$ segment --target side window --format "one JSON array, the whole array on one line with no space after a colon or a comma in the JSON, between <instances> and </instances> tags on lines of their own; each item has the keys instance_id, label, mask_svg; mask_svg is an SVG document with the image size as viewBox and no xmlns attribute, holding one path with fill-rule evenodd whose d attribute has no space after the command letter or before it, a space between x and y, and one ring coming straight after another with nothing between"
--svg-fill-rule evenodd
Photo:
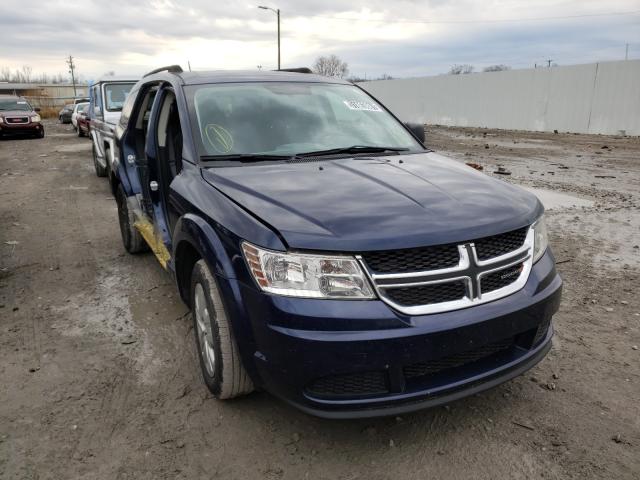
<instances>
[{"instance_id":1,"label":"side window","mask_svg":"<svg viewBox=\"0 0 640 480\"><path fill-rule=\"evenodd\" d=\"M92 112L92 116L99 118L103 118L103 110L101 90L101 85L99 84L93 87L94 108L94 112Z\"/></svg>"},{"instance_id":2,"label":"side window","mask_svg":"<svg viewBox=\"0 0 640 480\"><path fill-rule=\"evenodd\" d=\"M116 134L117 138L121 138L125 131L127 127L135 102L137 95L138 91L131 91L124 104L119 121L116 127Z\"/></svg>"},{"instance_id":3,"label":"side window","mask_svg":"<svg viewBox=\"0 0 640 480\"><path fill-rule=\"evenodd\" d=\"M151 110L158 87L157 85L146 85L141 88L139 93L132 92L128 97L124 108L127 108L130 99L135 99L131 105L136 112L128 121L130 127L133 126L133 130L136 147L136 153L139 158L143 158L145 149L149 119ZM130 117L133 114L129 113Z\"/></svg>"},{"instance_id":4,"label":"side window","mask_svg":"<svg viewBox=\"0 0 640 480\"><path fill-rule=\"evenodd\" d=\"M132 112L135 102L137 94L137 91L131 91L127 97L123 106L119 122L122 128L126 128L128 122Z\"/></svg>"},{"instance_id":5,"label":"side window","mask_svg":"<svg viewBox=\"0 0 640 480\"><path fill-rule=\"evenodd\" d=\"M157 135L159 151L159 160L161 163L161 171L165 172L168 182L180 172L182 168L182 152L183 138L178 108L176 98L173 91L167 90L163 99L157 122Z\"/></svg>"}]
</instances>

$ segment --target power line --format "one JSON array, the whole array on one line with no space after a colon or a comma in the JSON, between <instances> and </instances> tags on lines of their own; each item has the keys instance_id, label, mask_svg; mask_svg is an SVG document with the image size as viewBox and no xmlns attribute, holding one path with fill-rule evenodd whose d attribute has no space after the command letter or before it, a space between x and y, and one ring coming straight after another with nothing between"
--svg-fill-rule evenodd
<instances>
[{"instance_id":1,"label":"power line","mask_svg":"<svg viewBox=\"0 0 640 480\"><path fill-rule=\"evenodd\" d=\"M322 16L318 15L311 16L311 18L318 18L334 20L339 20L355 22L363 22L384 23L391 24L396 23L419 24L471 24L494 23L504 23L554 20L571 19L588 18L610 16L623 16L640 14L640 10L635 11L617 12L560 16L537 17L529 18L522 18L475 20L406 20L400 19L396 20L382 19L371 19L347 17Z\"/></svg>"}]
</instances>

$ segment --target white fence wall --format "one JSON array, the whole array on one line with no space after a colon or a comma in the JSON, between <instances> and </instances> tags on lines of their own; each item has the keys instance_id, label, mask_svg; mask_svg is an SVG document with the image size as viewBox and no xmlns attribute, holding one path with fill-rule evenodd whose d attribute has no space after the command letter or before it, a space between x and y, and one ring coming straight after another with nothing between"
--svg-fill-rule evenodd
<instances>
[{"instance_id":1,"label":"white fence wall","mask_svg":"<svg viewBox=\"0 0 640 480\"><path fill-rule=\"evenodd\" d=\"M414 121L432 124L540 131L553 131L585 133L617 134L624 130L627 135L640 135L640 60L632 60L570 66L481 73L465 75L445 75L417 78L374 81L360 84L404 121Z\"/></svg>"}]
</instances>

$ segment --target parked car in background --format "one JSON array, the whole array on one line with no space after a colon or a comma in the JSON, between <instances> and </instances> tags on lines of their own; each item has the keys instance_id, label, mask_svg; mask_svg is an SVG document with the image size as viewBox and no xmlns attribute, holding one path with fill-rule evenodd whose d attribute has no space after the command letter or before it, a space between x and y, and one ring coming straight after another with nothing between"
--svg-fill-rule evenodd
<instances>
[{"instance_id":1,"label":"parked car in background","mask_svg":"<svg viewBox=\"0 0 640 480\"><path fill-rule=\"evenodd\" d=\"M71 123L72 119L72 115L74 110L74 104L66 104L59 112L58 116L59 118L59 122L64 124L68 124Z\"/></svg>"},{"instance_id":2,"label":"parked car in background","mask_svg":"<svg viewBox=\"0 0 640 480\"><path fill-rule=\"evenodd\" d=\"M552 317L559 307L562 285L548 243L541 202L529 192L462 165L424 147L424 125L405 125L359 86L334 78L290 72L184 72L176 66L150 72L131 90L117 127L113 187L116 195L123 245L131 254L151 248L162 266L174 277L181 299L193 310L194 334L204 382L216 398L229 399L262 388L311 414L333 418L391 415L446 403L488 389L525 372L544 358L551 347Z\"/></svg>"},{"instance_id":3,"label":"parked car in background","mask_svg":"<svg viewBox=\"0 0 640 480\"><path fill-rule=\"evenodd\" d=\"M79 137L90 136L90 131L89 133L90 126L90 122L88 108L78 114L76 118L77 124L77 132Z\"/></svg>"},{"instance_id":4,"label":"parked car in background","mask_svg":"<svg viewBox=\"0 0 640 480\"><path fill-rule=\"evenodd\" d=\"M108 175L113 157L114 145L114 129L120 118L122 108L129 92L138 79L129 77L125 78L107 77L92 84L90 88L90 104L89 108L90 130L90 135L92 142L92 152L95 171L97 176L103 177Z\"/></svg>"},{"instance_id":5,"label":"parked car in background","mask_svg":"<svg viewBox=\"0 0 640 480\"><path fill-rule=\"evenodd\" d=\"M45 136L44 126L41 123L41 118L39 114L40 108L33 108L25 98L16 96L6 95L0 95L0 137L13 136L31 136L41 138Z\"/></svg>"},{"instance_id":6,"label":"parked car in background","mask_svg":"<svg viewBox=\"0 0 640 480\"><path fill-rule=\"evenodd\" d=\"M72 115L71 122L75 130L76 128L77 130L77 118L78 114L83 112L87 107L88 109L89 103L87 102L83 103L78 103L74 105L74 107Z\"/></svg>"}]
</instances>

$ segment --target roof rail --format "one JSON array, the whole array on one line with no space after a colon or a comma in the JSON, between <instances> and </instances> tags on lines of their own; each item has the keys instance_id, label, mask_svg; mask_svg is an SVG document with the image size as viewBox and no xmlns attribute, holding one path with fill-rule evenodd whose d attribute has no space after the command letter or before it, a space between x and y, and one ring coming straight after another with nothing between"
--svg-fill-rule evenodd
<instances>
[{"instance_id":1,"label":"roof rail","mask_svg":"<svg viewBox=\"0 0 640 480\"><path fill-rule=\"evenodd\" d=\"M155 69L149 72L142 77L147 77L160 72L165 71L172 73L180 73L184 72L180 65L169 65L171 66L166 66Z\"/></svg>"},{"instance_id":2,"label":"roof rail","mask_svg":"<svg viewBox=\"0 0 640 480\"><path fill-rule=\"evenodd\" d=\"M276 70L275 71L289 72L300 73L309 74L313 73L311 69L307 67L300 67L296 68L284 68Z\"/></svg>"}]
</instances>

